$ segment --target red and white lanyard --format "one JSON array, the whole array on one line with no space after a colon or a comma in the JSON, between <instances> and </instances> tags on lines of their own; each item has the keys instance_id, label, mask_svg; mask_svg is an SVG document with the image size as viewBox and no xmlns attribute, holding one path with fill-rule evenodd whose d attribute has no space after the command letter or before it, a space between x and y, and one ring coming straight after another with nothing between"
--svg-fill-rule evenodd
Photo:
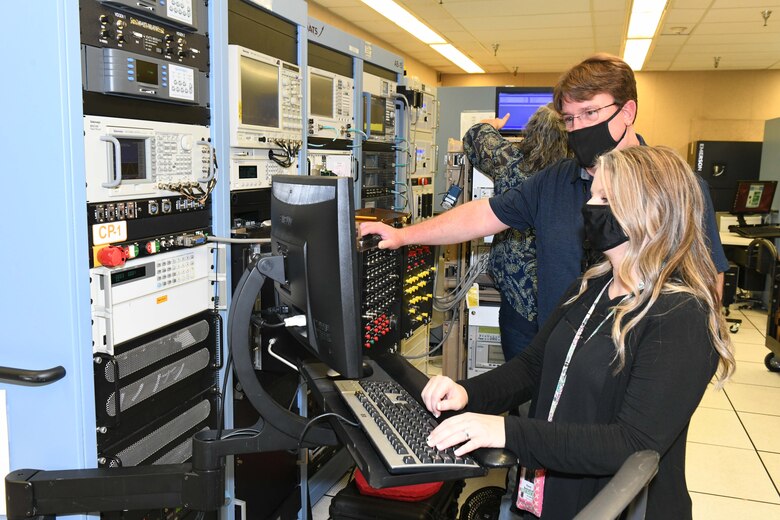
<instances>
[{"instance_id":1,"label":"red and white lanyard","mask_svg":"<svg viewBox=\"0 0 780 520\"><path fill-rule=\"evenodd\" d=\"M581 324L575 334L564 362L555 391L548 416L548 422L552 422L555 411L559 402L566 379L568 368L575 349L590 318L603 294L614 279L610 279L597 295L593 303L587 312ZM611 318L615 311L614 307L604 318L585 341L586 342L591 339L602 326Z\"/></svg>"}]
</instances>

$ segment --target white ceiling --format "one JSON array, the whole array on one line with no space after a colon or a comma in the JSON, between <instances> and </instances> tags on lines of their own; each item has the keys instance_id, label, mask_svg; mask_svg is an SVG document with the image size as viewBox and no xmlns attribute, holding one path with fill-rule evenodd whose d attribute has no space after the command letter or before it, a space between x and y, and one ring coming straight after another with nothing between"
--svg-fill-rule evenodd
<instances>
[{"instance_id":1,"label":"white ceiling","mask_svg":"<svg viewBox=\"0 0 780 520\"><path fill-rule=\"evenodd\" d=\"M477 63L488 73L528 72L561 72L593 53L604 52L620 55L632 0L396 0ZM660 29L643 71L713 70L715 56L720 56L718 69L780 69L780 0L670 0ZM415 59L444 74L459 74L464 72L421 42L358 0L308 0L329 10ZM765 9L773 11L764 27L762 13ZM493 44L500 45L494 56Z\"/></svg>"}]
</instances>

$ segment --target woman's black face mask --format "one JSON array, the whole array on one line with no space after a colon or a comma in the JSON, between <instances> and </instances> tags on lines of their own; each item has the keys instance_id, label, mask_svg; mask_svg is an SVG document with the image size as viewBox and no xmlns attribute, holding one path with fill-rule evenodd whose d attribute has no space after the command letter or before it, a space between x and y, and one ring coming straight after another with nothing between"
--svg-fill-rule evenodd
<instances>
[{"instance_id":1,"label":"woman's black face mask","mask_svg":"<svg viewBox=\"0 0 780 520\"><path fill-rule=\"evenodd\" d=\"M590 168L594 166L598 157L615 148L625 135L627 131L628 126L618 140L613 139L609 129L609 122L619 114L622 108L621 106L614 114L604 121L595 125L568 132L568 143L575 155L580 165L584 168Z\"/></svg>"},{"instance_id":2,"label":"woman's black face mask","mask_svg":"<svg viewBox=\"0 0 780 520\"><path fill-rule=\"evenodd\" d=\"M582 209L584 224L585 236L591 248L600 252L605 252L629 240L627 236L613 214L609 205L586 204Z\"/></svg>"}]
</instances>

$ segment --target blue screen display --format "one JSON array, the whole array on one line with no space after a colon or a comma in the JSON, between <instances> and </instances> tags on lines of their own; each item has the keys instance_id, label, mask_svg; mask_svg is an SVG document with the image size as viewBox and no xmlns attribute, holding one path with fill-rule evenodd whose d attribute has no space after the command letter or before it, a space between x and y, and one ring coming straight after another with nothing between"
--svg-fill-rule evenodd
<instances>
[{"instance_id":1,"label":"blue screen display","mask_svg":"<svg viewBox=\"0 0 780 520\"><path fill-rule=\"evenodd\" d=\"M553 98L553 92L535 91L501 92L497 92L496 107L496 118L502 118L506 113L510 113L510 117L507 123L502 129L502 133L507 132L513 132L518 133L525 129L528 121L535 111L541 106L552 102Z\"/></svg>"}]
</instances>

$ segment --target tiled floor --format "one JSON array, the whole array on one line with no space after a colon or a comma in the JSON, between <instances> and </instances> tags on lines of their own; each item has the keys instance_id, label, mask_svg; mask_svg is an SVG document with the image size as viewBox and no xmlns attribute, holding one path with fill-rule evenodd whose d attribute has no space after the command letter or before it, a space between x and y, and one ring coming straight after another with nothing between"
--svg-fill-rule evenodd
<instances>
[{"instance_id":1,"label":"tiled floor","mask_svg":"<svg viewBox=\"0 0 780 520\"><path fill-rule=\"evenodd\" d=\"M765 367L763 361L768 351L764 344L766 313L748 310L742 311L734 310L732 316L743 320L739 331L732 336L736 349L737 373L722 391L708 390L693 417L688 437L688 450L686 467L689 490L693 501L693 515L695 520L763 520L773 518L780 519L780 373L771 373ZM460 503L474 491L484 486L497 485L503 486L505 471L495 471L480 479L470 479L461 495ZM327 520L331 497L347 482L344 478L314 507L313 520Z\"/></svg>"},{"instance_id":2,"label":"tiled floor","mask_svg":"<svg viewBox=\"0 0 780 520\"><path fill-rule=\"evenodd\" d=\"M768 372L763 361L769 351L764 345L766 313L746 310L732 312L732 316L743 320L739 331L731 336L736 348L737 372L721 393L709 389L693 417L688 438L688 452L686 466L688 484L693 502L694 519L757 519L780 518L780 409L780 374Z\"/></svg>"}]
</instances>

